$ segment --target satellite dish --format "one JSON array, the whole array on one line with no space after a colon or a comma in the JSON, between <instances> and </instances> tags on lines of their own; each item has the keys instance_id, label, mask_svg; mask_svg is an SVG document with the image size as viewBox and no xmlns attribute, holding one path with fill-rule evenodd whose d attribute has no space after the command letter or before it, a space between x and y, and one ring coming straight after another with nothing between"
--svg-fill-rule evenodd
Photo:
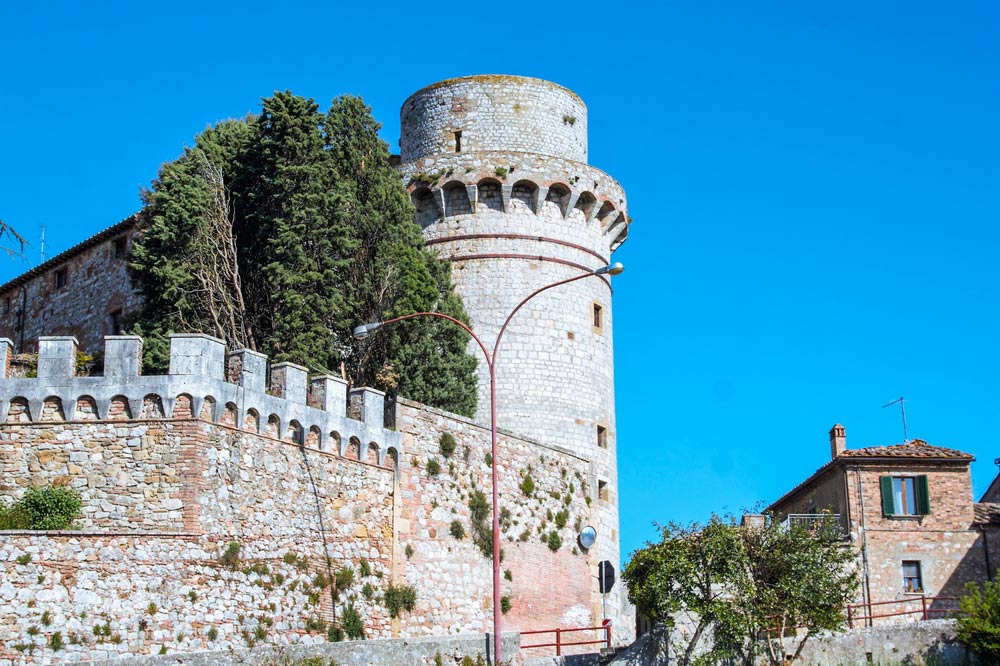
<instances>
[{"instance_id":1,"label":"satellite dish","mask_svg":"<svg viewBox=\"0 0 1000 666\"><path fill-rule=\"evenodd\" d=\"M588 525L581 530L578 536L579 543L584 549L588 549L592 547L596 541L597 535L596 529L593 527Z\"/></svg>"}]
</instances>

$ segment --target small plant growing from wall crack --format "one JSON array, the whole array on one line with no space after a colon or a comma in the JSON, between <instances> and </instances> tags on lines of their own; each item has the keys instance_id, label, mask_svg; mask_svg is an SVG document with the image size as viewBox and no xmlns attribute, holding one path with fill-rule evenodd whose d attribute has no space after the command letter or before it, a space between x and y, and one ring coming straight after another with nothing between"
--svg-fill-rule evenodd
<instances>
[{"instance_id":1,"label":"small plant growing from wall crack","mask_svg":"<svg viewBox=\"0 0 1000 666\"><path fill-rule=\"evenodd\" d=\"M562 544L562 539L556 530L551 530L544 538L546 545L554 552L558 551Z\"/></svg>"},{"instance_id":2,"label":"small plant growing from wall crack","mask_svg":"<svg viewBox=\"0 0 1000 666\"><path fill-rule=\"evenodd\" d=\"M510 596L504 594L501 598L501 611L504 616L511 610L512 604Z\"/></svg>"},{"instance_id":3,"label":"small plant growing from wall crack","mask_svg":"<svg viewBox=\"0 0 1000 666\"><path fill-rule=\"evenodd\" d=\"M495 175L501 179L505 179L509 172L507 167L499 166L495 168Z\"/></svg>"},{"instance_id":4,"label":"small plant growing from wall crack","mask_svg":"<svg viewBox=\"0 0 1000 666\"><path fill-rule=\"evenodd\" d=\"M442 433L439 439L439 450L442 456L447 459L454 453L457 445L455 438L449 433Z\"/></svg>"},{"instance_id":5,"label":"small plant growing from wall crack","mask_svg":"<svg viewBox=\"0 0 1000 666\"><path fill-rule=\"evenodd\" d=\"M26 565L30 563L32 558L30 554L26 553L21 555L16 558L16 562L20 565Z\"/></svg>"},{"instance_id":6,"label":"small plant growing from wall crack","mask_svg":"<svg viewBox=\"0 0 1000 666\"><path fill-rule=\"evenodd\" d=\"M569 115L565 115L564 114L563 119L564 124L567 124L571 126L575 124L576 120L575 116Z\"/></svg>"},{"instance_id":7,"label":"small plant growing from wall crack","mask_svg":"<svg viewBox=\"0 0 1000 666\"><path fill-rule=\"evenodd\" d=\"M218 559L221 565L234 570L239 566L241 546L237 541L231 541Z\"/></svg>"},{"instance_id":8,"label":"small plant growing from wall crack","mask_svg":"<svg viewBox=\"0 0 1000 666\"><path fill-rule=\"evenodd\" d=\"M53 650L57 651L63 649L64 643L63 638L61 632L57 631L50 636L49 641L49 647Z\"/></svg>"},{"instance_id":9,"label":"small plant growing from wall crack","mask_svg":"<svg viewBox=\"0 0 1000 666\"><path fill-rule=\"evenodd\" d=\"M460 540L465 538L466 534L465 529L461 521L456 519L451 522L450 527L450 532L451 536L455 538Z\"/></svg>"},{"instance_id":10,"label":"small plant growing from wall crack","mask_svg":"<svg viewBox=\"0 0 1000 666\"><path fill-rule=\"evenodd\" d=\"M529 472L525 472L522 476L522 480L519 486L523 494L527 497L531 497L535 490L535 484Z\"/></svg>"},{"instance_id":11,"label":"small plant growing from wall crack","mask_svg":"<svg viewBox=\"0 0 1000 666\"><path fill-rule=\"evenodd\" d=\"M410 612L415 608L416 598L416 591L412 587L404 585L396 586L390 584L387 588L383 596L383 600L391 618L398 618L402 611Z\"/></svg>"},{"instance_id":12,"label":"small plant growing from wall crack","mask_svg":"<svg viewBox=\"0 0 1000 666\"><path fill-rule=\"evenodd\" d=\"M341 614L341 627L348 638L352 640L363 639L364 637L363 623L359 613L352 603L344 607Z\"/></svg>"},{"instance_id":13,"label":"small plant growing from wall crack","mask_svg":"<svg viewBox=\"0 0 1000 666\"><path fill-rule=\"evenodd\" d=\"M440 474L441 468L436 458L429 458L426 465L426 470L429 476L436 476Z\"/></svg>"}]
</instances>

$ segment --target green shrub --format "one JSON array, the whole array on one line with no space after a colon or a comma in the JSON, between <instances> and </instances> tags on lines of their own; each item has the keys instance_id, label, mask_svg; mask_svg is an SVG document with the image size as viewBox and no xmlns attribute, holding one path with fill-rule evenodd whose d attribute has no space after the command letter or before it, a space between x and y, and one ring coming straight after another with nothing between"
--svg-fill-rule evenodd
<instances>
[{"instance_id":1,"label":"green shrub","mask_svg":"<svg viewBox=\"0 0 1000 666\"><path fill-rule=\"evenodd\" d=\"M236 569L240 561L240 556L241 546L238 542L232 541L227 546L225 550L219 558L219 562L223 565L231 569Z\"/></svg>"},{"instance_id":2,"label":"green shrub","mask_svg":"<svg viewBox=\"0 0 1000 666\"><path fill-rule=\"evenodd\" d=\"M414 553L414 550L412 546L413 545L407 544L404 550L404 553L407 559L410 559Z\"/></svg>"},{"instance_id":3,"label":"green shrub","mask_svg":"<svg viewBox=\"0 0 1000 666\"><path fill-rule=\"evenodd\" d=\"M557 528L561 529L565 527L567 523L569 516L569 511L564 509L556 513L554 520Z\"/></svg>"},{"instance_id":4,"label":"green shrub","mask_svg":"<svg viewBox=\"0 0 1000 666\"><path fill-rule=\"evenodd\" d=\"M527 497L531 497L534 493L535 487L534 481L529 473L525 473L519 486L523 494Z\"/></svg>"},{"instance_id":5,"label":"green shrub","mask_svg":"<svg viewBox=\"0 0 1000 666\"><path fill-rule=\"evenodd\" d=\"M956 636L974 652L982 663L987 664L1000 663L1000 582L989 581L983 584L969 583L966 587L966 594L960 601L960 613L957 618Z\"/></svg>"},{"instance_id":6,"label":"green shrub","mask_svg":"<svg viewBox=\"0 0 1000 666\"><path fill-rule=\"evenodd\" d=\"M18 502L9 506L0 505L0 530L26 530L31 529L31 517Z\"/></svg>"},{"instance_id":7,"label":"green shrub","mask_svg":"<svg viewBox=\"0 0 1000 666\"><path fill-rule=\"evenodd\" d=\"M341 627L349 639L355 640L364 638L363 623L360 615L353 604L349 604L342 610L341 619Z\"/></svg>"},{"instance_id":8,"label":"green shrub","mask_svg":"<svg viewBox=\"0 0 1000 666\"><path fill-rule=\"evenodd\" d=\"M550 531L544 539L546 544L552 552L558 551L562 544L562 540L560 536L556 530Z\"/></svg>"},{"instance_id":9,"label":"green shrub","mask_svg":"<svg viewBox=\"0 0 1000 666\"><path fill-rule=\"evenodd\" d=\"M501 611L504 616L510 611L512 606L511 599L508 595L501 596Z\"/></svg>"},{"instance_id":10,"label":"green shrub","mask_svg":"<svg viewBox=\"0 0 1000 666\"><path fill-rule=\"evenodd\" d=\"M426 470L429 476L436 476L440 474L441 468L436 458L429 458L426 465Z\"/></svg>"},{"instance_id":11,"label":"green shrub","mask_svg":"<svg viewBox=\"0 0 1000 666\"><path fill-rule=\"evenodd\" d=\"M484 456L484 461L486 465L492 467L493 463L493 457L491 453L487 452Z\"/></svg>"},{"instance_id":12,"label":"green shrub","mask_svg":"<svg viewBox=\"0 0 1000 666\"><path fill-rule=\"evenodd\" d=\"M470 516L471 520L474 525L484 523L489 513L489 506L485 494L481 491L477 489L472 491L468 504L470 512Z\"/></svg>"},{"instance_id":13,"label":"green shrub","mask_svg":"<svg viewBox=\"0 0 1000 666\"><path fill-rule=\"evenodd\" d=\"M354 582L354 572L352 568L348 567L345 567L338 570L335 574L335 578L337 590L340 591L346 590L352 586Z\"/></svg>"},{"instance_id":14,"label":"green shrub","mask_svg":"<svg viewBox=\"0 0 1000 666\"><path fill-rule=\"evenodd\" d=\"M397 586L390 584L383 595L384 604L389 612L391 618L398 618L402 611L410 612L414 609L416 601L416 593L414 588L405 585Z\"/></svg>"},{"instance_id":15,"label":"green shrub","mask_svg":"<svg viewBox=\"0 0 1000 666\"><path fill-rule=\"evenodd\" d=\"M213 626L208 629L206 636L209 641L215 641L218 637L218 632L217 628Z\"/></svg>"},{"instance_id":16,"label":"green shrub","mask_svg":"<svg viewBox=\"0 0 1000 666\"><path fill-rule=\"evenodd\" d=\"M447 459L453 454L456 448L456 441L450 433L442 433L439 439L439 450L442 456Z\"/></svg>"},{"instance_id":17,"label":"green shrub","mask_svg":"<svg viewBox=\"0 0 1000 666\"><path fill-rule=\"evenodd\" d=\"M17 504L3 512L9 515L7 521L22 522L25 514L28 518L29 524L27 529L38 530L56 530L67 529L72 521L79 515L82 504L79 494L75 490L65 487L30 488ZM24 529L22 526L7 529Z\"/></svg>"},{"instance_id":18,"label":"green shrub","mask_svg":"<svg viewBox=\"0 0 1000 666\"><path fill-rule=\"evenodd\" d=\"M57 651L63 649L64 645L63 638L61 632L57 631L50 636L49 641L49 647L53 650Z\"/></svg>"},{"instance_id":19,"label":"green shrub","mask_svg":"<svg viewBox=\"0 0 1000 666\"><path fill-rule=\"evenodd\" d=\"M328 641L333 642L340 642L344 640L344 631L341 627L331 624L328 629L327 633L327 637Z\"/></svg>"},{"instance_id":20,"label":"green shrub","mask_svg":"<svg viewBox=\"0 0 1000 666\"><path fill-rule=\"evenodd\" d=\"M451 522L450 528L450 532L451 536L460 540L467 536L462 522L456 519Z\"/></svg>"},{"instance_id":21,"label":"green shrub","mask_svg":"<svg viewBox=\"0 0 1000 666\"><path fill-rule=\"evenodd\" d=\"M511 570L507 569L505 569L503 574L504 578L509 581L513 581L513 576Z\"/></svg>"},{"instance_id":22,"label":"green shrub","mask_svg":"<svg viewBox=\"0 0 1000 666\"><path fill-rule=\"evenodd\" d=\"M370 583L367 582L363 585L361 593L365 600L371 600L374 595L375 591L374 586Z\"/></svg>"},{"instance_id":23,"label":"green shrub","mask_svg":"<svg viewBox=\"0 0 1000 666\"><path fill-rule=\"evenodd\" d=\"M30 563L32 559L31 555L28 553L24 553L16 558L16 562L21 565L26 565Z\"/></svg>"},{"instance_id":24,"label":"green shrub","mask_svg":"<svg viewBox=\"0 0 1000 666\"><path fill-rule=\"evenodd\" d=\"M361 559L359 562L359 575L362 577L369 577L373 574L369 562L365 559Z\"/></svg>"}]
</instances>

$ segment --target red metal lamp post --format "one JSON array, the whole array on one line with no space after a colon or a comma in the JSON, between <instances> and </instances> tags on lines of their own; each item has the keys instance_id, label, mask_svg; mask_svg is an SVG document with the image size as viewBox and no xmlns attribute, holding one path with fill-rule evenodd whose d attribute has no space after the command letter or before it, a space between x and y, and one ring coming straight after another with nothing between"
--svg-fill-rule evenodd
<instances>
[{"instance_id":1,"label":"red metal lamp post","mask_svg":"<svg viewBox=\"0 0 1000 666\"><path fill-rule=\"evenodd\" d=\"M360 325L354 329L353 334L356 339L364 339L381 327L417 317L435 317L447 320L463 328L475 341L483 353L489 370L490 384L491 438L492 472L492 513L493 619L493 664L499 664L501 656L501 627L500 562L500 536L498 506L498 443L496 397L496 366L499 346L508 325L514 316L526 303L539 294L549 289L590 277L605 275L611 276L620 274L624 269L622 264L616 262L593 271L555 282L535 290L516 305L503 322L491 352L470 327L461 321L449 315L437 312L421 312L408 314L383 321Z\"/></svg>"}]
</instances>

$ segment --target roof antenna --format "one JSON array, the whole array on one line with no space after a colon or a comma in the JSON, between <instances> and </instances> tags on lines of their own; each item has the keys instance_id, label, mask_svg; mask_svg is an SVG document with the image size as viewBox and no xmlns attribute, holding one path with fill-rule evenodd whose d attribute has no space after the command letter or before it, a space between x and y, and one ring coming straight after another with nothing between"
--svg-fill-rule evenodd
<instances>
[{"instance_id":1,"label":"roof antenna","mask_svg":"<svg viewBox=\"0 0 1000 666\"><path fill-rule=\"evenodd\" d=\"M901 408L903 431L904 435L904 443L908 442L906 422L905 409L905 399L901 395L901 397L884 405L883 404L883 408L888 407L894 404L899 403Z\"/></svg>"},{"instance_id":2,"label":"roof antenna","mask_svg":"<svg viewBox=\"0 0 1000 666\"><path fill-rule=\"evenodd\" d=\"M45 225L42 225L41 228L40 251L40 263L45 263Z\"/></svg>"}]
</instances>

